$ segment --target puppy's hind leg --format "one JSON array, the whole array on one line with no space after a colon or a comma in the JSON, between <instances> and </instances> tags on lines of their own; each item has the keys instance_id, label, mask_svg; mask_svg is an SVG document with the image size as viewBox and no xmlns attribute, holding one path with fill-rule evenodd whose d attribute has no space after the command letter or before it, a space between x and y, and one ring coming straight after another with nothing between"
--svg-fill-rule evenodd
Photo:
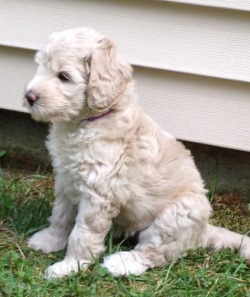
<instances>
[{"instance_id":1,"label":"puppy's hind leg","mask_svg":"<svg viewBox=\"0 0 250 297\"><path fill-rule=\"evenodd\" d=\"M58 251L64 249L67 245L68 236L72 229L76 215L76 206L72 204L70 200L64 192L64 188L62 184L64 180L58 176L56 178L56 190L55 188L56 198L52 211L52 215L49 220L50 222L50 226L34 234L28 241L28 245L35 250L40 250L45 253L48 253Z\"/></svg>"},{"instance_id":2,"label":"puppy's hind leg","mask_svg":"<svg viewBox=\"0 0 250 297\"><path fill-rule=\"evenodd\" d=\"M147 269L155 267L161 267L174 261L179 257L185 254L188 249L196 248L202 245L202 235L203 231L206 227L208 220L210 211L210 207L206 200L206 197L198 197L194 199L196 197L184 197L179 199L177 203L167 206L156 218L148 228L140 232L138 245L136 246L134 250L126 252L118 252L105 258L104 261L103 266L107 268L112 275L119 276L131 274L139 275L146 271Z\"/></svg>"}]
</instances>

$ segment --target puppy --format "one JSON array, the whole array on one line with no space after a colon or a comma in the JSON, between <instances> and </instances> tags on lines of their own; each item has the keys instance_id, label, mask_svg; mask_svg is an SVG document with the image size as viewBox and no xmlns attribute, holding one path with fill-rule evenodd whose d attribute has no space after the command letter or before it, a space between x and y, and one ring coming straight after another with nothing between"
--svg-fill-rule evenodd
<instances>
[{"instance_id":1,"label":"puppy","mask_svg":"<svg viewBox=\"0 0 250 297\"><path fill-rule=\"evenodd\" d=\"M90 28L80 28L53 34L45 47L36 54L35 60L39 66L36 74L26 87L25 103L35 120L52 123L47 142L47 147L51 155L55 176L55 201L49 227L38 232L31 237L28 243L31 248L48 253L67 248L66 256L61 262L57 262L46 270L46 277L61 277L89 266L104 250L104 239L112 226L116 235L130 235L139 234L139 241L133 250L115 253L106 257L103 264L112 275L117 276L132 274L139 275L150 268L163 266L174 261L188 250L203 247L239 249L240 254L250 262L250 238L209 224L211 209L201 177L188 150L171 135L161 130L154 121L145 114L136 103L136 94L131 67L126 60L118 54L114 45L108 38Z\"/></svg>"}]
</instances>

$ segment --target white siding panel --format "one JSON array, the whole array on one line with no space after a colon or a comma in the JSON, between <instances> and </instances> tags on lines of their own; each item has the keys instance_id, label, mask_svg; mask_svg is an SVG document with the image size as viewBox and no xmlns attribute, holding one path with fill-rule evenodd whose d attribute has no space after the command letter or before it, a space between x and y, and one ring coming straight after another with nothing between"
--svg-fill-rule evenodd
<instances>
[{"instance_id":1,"label":"white siding panel","mask_svg":"<svg viewBox=\"0 0 250 297\"><path fill-rule=\"evenodd\" d=\"M181 139L196 142L241 150L250 151L250 84L246 83L223 80L163 71L159 70L136 68L136 74L138 78L138 87L141 104L146 112L152 116L165 130L172 133Z\"/></svg>"},{"instance_id":2,"label":"white siding panel","mask_svg":"<svg viewBox=\"0 0 250 297\"><path fill-rule=\"evenodd\" d=\"M27 111L22 105L23 101L23 97L25 86L32 77L35 72L37 65L33 61L34 52L25 50L11 48L5 47L1 47L0 54L0 80L1 84L0 91L0 108L12 110L17 111Z\"/></svg>"},{"instance_id":3,"label":"white siding panel","mask_svg":"<svg viewBox=\"0 0 250 297\"><path fill-rule=\"evenodd\" d=\"M99 0L85 1L73 0L69 1L55 0L51 1L47 0L12 0L6 1L0 0L0 44L34 49L38 49L47 39L48 35L52 32L68 28L77 27L86 25L91 26L103 32L112 38L119 46L122 52L127 55L131 63L135 65L195 74L250 82L250 61L249 57L250 39L250 12L242 11L235 11L160 1L139 0L135 1Z\"/></svg>"},{"instance_id":4,"label":"white siding panel","mask_svg":"<svg viewBox=\"0 0 250 297\"><path fill-rule=\"evenodd\" d=\"M180 139L203 143L250 151L250 119L249 115L250 107L250 84L195 76L158 70L154 70L147 68L135 67L135 74L137 81L139 97L139 102L146 112L151 115L160 126L165 130L172 133ZM35 72L36 66L32 61L34 52L30 51L10 49L6 47L1 49L0 56L0 79L1 83L0 94L0 107L8 109L26 111L22 106L23 90L25 85Z\"/></svg>"},{"instance_id":5,"label":"white siding panel","mask_svg":"<svg viewBox=\"0 0 250 297\"><path fill-rule=\"evenodd\" d=\"M164 1L180 3L195 5L198 5L210 7L215 7L231 9L236 10L243 10L250 11L250 0L158 0L160 1Z\"/></svg>"}]
</instances>

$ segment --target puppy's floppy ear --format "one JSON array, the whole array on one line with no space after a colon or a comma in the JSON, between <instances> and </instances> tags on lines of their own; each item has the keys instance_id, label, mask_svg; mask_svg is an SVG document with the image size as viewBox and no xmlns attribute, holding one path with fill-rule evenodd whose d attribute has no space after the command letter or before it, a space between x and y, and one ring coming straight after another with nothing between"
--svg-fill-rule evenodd
<instances>
[{"instance_id":1,"label":"puppy's floppy ear","mask_svg":"<svg viewBox=\"0 0 250 297\"><path fill-rule=\"evenodd\" d=\"M90 59L90 66L89 81L87 89L87 100L88 106L92 109L100 111L105 110L109 108L119 100L119 97L124 91L128 82L132 79L132 68L127 62L117 55L115 47L109 39L105 38L100 41L98 48L94 49L94 50Z\"/></svg>"}]
</instances>

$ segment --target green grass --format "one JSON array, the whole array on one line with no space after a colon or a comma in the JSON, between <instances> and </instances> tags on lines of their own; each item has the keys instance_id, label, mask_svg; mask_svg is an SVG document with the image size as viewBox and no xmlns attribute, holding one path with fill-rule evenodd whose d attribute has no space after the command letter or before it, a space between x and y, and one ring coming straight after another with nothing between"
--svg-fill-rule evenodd
<instances>
[{"instance_id":1,"label":"green grass","mask_svg":"<svg viewBox=\"0 0 250 297\"><path fill-rule=\"evenodd\" d=\"M32 175L25 173L5 173L0 175L0 296L18 296L51 297L83 296L106 297L113 296L150 297L154 296L159 297L169 296L174 297L204 297L208 296L221 297L250 297L250 271L238 254L226 249L220 252L213 252L206 249L200 249L191 253L177 263L161 268L153 269L138 277L132 275L127 278L115 278L108 274L106 270L101 267L98 261L87 270L59 280L46 280L43 276L44 271L47 266L63 258L65 252L54 253L47 255L28 249L26 242L27 238L36 231L48 224L46 218L50 215L53 198L53 184L51 176L38 174ZM250 227L250 216L242 211L242 202L230 203L230 209L224 201L216 196L212 199L215 206L215 215L212 221L240 232L247 232ZM121 244L113 244L111 233L107 239L107 252L129 248Z\"/></svg>"}]
</instances>

